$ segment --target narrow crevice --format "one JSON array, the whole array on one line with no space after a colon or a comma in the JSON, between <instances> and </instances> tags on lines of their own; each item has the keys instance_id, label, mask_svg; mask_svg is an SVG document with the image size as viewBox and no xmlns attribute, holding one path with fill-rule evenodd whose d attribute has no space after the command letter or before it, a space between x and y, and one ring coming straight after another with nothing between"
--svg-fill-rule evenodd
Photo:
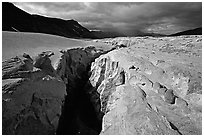
<instances>
[{"instance_id":1,"label":"narrow crevice","mask_svg":"<svg viewBox=\"0 0 204 137\"><path fill-rule=\"evenodd\" d=\"M183 134L179 131L179 130L173 123L169 122L170 125L172 129L176 131L181 135Z\"/></svg>"},{"instance_id":2,"label":"narrow crevice","mask_svg":"<svg viewBox=\"0 0 204 137\"><path fill-rule=\"evenodd\" d=\"M65 135L90 135L88 134L95 135L100 134L100 133L102 129L102 117L98 111L99 110L95 111L98 106L91 101L92 96L88 93L90 89L91 90L95 89L96 91L96 88L92 86L89 82L91 64L94 60L97 57L92 57L86 66L85 71L82 71L80 77L76 76L70 78L68 74L64 74L60 75L67 78L61 78L63 79L67 79L68 81L66 85L67 96L65 98L65 102L63 106L62 107L62 114L61 114L56 134ZM67 58L63 58L67 61L65 65L64 64L65 69L65 73L70 71L71 66L70 59L72 58L70 52L68 57L67 55ZM80 64L81 59L76 63ZM96 104L100 106L100 101ZM99 96L96 100L100 100ZM79 68L73 68L76 69L76 70ZM75 72L75 70L71 71ZM83 58L82 55L81 58ZM76 73L71 73L74 74Z\"/></svg>"},{"instance_id":3,"label":"narrow crevice","mask_svg":"<svg viewBox=\"0 0 204 137\"><path fill-rule=\"evenodd\" d=\"M99 134L101 130L102 121L98 120L97 115L97 113L96 113L93 105L90 100L90 98L84 88L85 85L87 80L83 79L83 80L76 80L77 86L70 91L68 91L68 95L66 96L64 105L62 110L62 116L60 117L59 126L57 130L57 134ZM67 83L67 89L70 89L69 85Z\"/></svg>"}]
</instances>

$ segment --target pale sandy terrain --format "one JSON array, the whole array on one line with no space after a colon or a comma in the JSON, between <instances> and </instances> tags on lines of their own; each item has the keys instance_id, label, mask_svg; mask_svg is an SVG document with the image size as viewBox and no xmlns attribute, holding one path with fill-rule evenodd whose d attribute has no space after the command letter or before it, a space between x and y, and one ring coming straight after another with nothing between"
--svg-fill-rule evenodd
<instances>
[{"instance_id":1,"label":"pale sandy terrain","mask_svg":"<svg viewBox=\"0 0 204 137\"><path fill-rule=\"evenodd\" d=\"M202 36L159 37L121 37L112 39L84 40L78 40L39 34L3 32L3 59L14 57L25 52L29 54L31 58L26 55L10 59L3 63L3 121L3 134L111 134L115 135L122 134L150 135L155 134L172 135L185 134L183 135L202 134ZM41 52L50 50L54 52ZM42 125L43 131L39 130ZM65 50L60 53L61 48ZM76 49L76 47L85 47L81 48ZM68 95L65 99L66 92ZM65 105L64 109L61 105ZM57 131L58 126L60 130Z\"/></svg>"},{"instance_id":2,"label":"pale sandy terrain","mask_svg":"<svg viewBox=\"0 0 204 137\"><path fill-rule=\"evenodd\" d=\"M33 33L13 32L8 32L4 31L6 32L2 32L2 60L8 59L12 57L14 57L18 55L23 55L21 54L26 53L31 56L35 56L40 53L44 51L52 51L56 54L51 58L53 66L57 62L61 55L59 51L63 49L68 49L72 48L89 46L94 44L94 46L101 46L106 45L108 44L98 43L93 42L90 40L84 39L74 39L51 35L45 34Z\"/></svg>"}]
</instances>

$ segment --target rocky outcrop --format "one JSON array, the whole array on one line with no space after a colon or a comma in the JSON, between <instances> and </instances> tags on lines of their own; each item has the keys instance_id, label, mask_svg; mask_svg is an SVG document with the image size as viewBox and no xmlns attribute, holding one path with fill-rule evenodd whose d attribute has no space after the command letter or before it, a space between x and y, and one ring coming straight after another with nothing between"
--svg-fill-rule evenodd
<instances>
[{"instance_id":1,"label":"rocky outcrop","mask_svg":"<svg viewBox=\"0 0 204 137\"><path fill-rule=\"evenodd\" d=\"M51 51L43 52L33 59L27 54L22 55L3 62L3 73L2 80L10 80L21 79L8 84L8 83L3 86L3 102L4 106L3 111L3 126L4 134L99 134L101 130L102 117L97 117L92 102L90 102L90 97L87 93L87 89L92 88L86 86L86 84L90 75L89 73L91 62L102 54L109 52L109 50L104 50L89 46L90 47L71 49L64 51L60 51L62 55L56 70L53 67L50 59L48 58L55 54ZM12 121L11 124L6 124L8 120ZM12 115L8 117L8 113ZM16 104L17 101L21 102ZM31 127L35 127L32 130ZM20 120L15 120L17 118Z\"/></svg>"},{"instance_id":2,"label":"rocky outcrop","mask_svg":"<svg viewBox=\"0 0 204 137\"><path fill-rule=\"evenodd\" d=\"M158 135L160 134L169 135L185 134L183 135L202 134L202 85L201 56L202 38L199 36L187 36L183 37L171 37L157 38L149 37L105 39L101 41L111 44L113 48L105 50L101 48L92 47L78 48L61 51L62 55L56 70L52 66L49 58L55 53L49 51L39 54L35 59L26 54L20 57L19 56L3 62L3 71L2 76L3 82L12 80L12 83L6 83L3 87L3 101L3 114L3 134L118 134Z\"/></svg>"},{"instance_id":3,"label":"rocky outcrop","mask_svg":"<svg viewBox=\"0 0 204 137\"><path fill-rule=\"evenodd\" d=\"M199 60L201 56L200 53L194 61L192 56L188 58L185 55L190 53L182 52L182 50L176 50L178 49L189 50L188 44L181 46L177 44L171 45L172 49L177 49L171 52L159 52L160 43L159 42L155 45L147 40L145 42L145 45L127 45L128 48L123 48L116 50L110 52L97 58L93 64L92 62L91 71L92 73L89 79L90 83L93 87L89 92L90 96L92 96L92 102L94 102L98 115L103 114L103 124L101 134L143 134L147 135L160 134L169 134L173 135L180 134L188 135L195 134L202 134L202 110L201 69L200 62L195 62ZM201 45L194 38L188 37L190 39L184 40L185 42L189 40L194 47L191 53L197 49L201 49ZM171 38L165 38L166 43L170 43ZM175 58L175 52L179 52L180 57L178 61L178 55ZM156 42L160 39L151 38ZM94 99L97 95L100 99ZM182 60L182 55L186 57ZM199 66L198 68L193 67L195 66Z\"/></svg>"},{"instance_id":4,"label":"rocky outcrop","mask_svg":"<svg viewBox=\"0 0 204 137\"><path fill-rule=\"evenodd\" d=\"M55 71L51 64L51 60L48 58L53 55L54 55L54 53L50 51L46 51L48 52L43 52L36 57L34 61L33 60L28 54L24 53L23 56L17 56L8 60L4 61L3 64L2 70L3 70L2 78L3 80L5 79L22 78L26 78L32 80L36 80L46 76L47 75L53 76L53 77L57 76Z\"/></svg>"},{"instance_id":5,"label":"rocky outcrop","mask_svg":"<svg viewBox=\"0 0 204 137\"><path fill-rule=\"evenodd\" d=\"M61 51L62 55L57 68L57 73L66 83L70 85L69 88L70 88L76 84L77 79L83 79L83 78L88 70L88 67L90 67L92 61L104 52L100 50L97 50L93 47L88 47L86 48L80 48L72 49L65 51Z\"/></svg>"},{"instance_id":6,"label":"rocky outcrop","mask_svg":"<svg viewBox=\"0 0 204 137\"><path fill-rule=\"evenodd\" d=\"M101 130L102 117L98 117L95 112L94 105L91 101L89 94L87 93L88 89L91 89L90 85L87 85L87 82L90 76L89 72L91 64L94 60L96 58L103 54L107 53L109 51L98 49L94 47L87 47L83 48L78 48L72 49L65 51L61 51L62 55L57 68L57 75L59 75L65 83L66 84L66 88L67 94L64 107L63 106L62 116L60 120L60 125L57 132L59 134L99 134Z\"/></svg>"},{"instance_id":7,"label":"rocky outcrop","mask_svg":"<svg viewBox=\"0 0 204 137\"><path fill-rule=\"evenodd\" d=\"M2 76L3 82L7 80L8 81L12 79L19 79L13 82L9 82L2 87L2 123L2 133L5 134L56 134L56 130L58 126L59 117L61 116L61 107L65 98L66 92L66 88L64 82L58 77L56 75L55 71L52 66L49 57L54 54L51 52L44 52L39 54L36 59L32 59L28 54L24 54L20 57L11 58L11 59L3 62L3 72Z\"/></svg>"}]
</instances>

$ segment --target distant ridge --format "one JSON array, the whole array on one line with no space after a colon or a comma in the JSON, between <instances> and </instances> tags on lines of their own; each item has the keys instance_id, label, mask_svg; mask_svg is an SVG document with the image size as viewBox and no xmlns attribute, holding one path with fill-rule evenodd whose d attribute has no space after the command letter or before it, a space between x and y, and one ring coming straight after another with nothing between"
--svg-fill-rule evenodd
<instances>
[{"instance_id":1,"label":"distant ridge","mask_svg":"<svg viewBox=\"0 0 204 137\"><path fill-rule=\"evenodd\" d=\"M103 38L101 39L105 38L109 38L122 37L126 37L128 36L117 32L105 31L91 31L92 34L98 38Z\"/></svg>"},{"instance_id":2,"label":"distant ridge","mask_svg":"<svg viewBox=\"0 0 204 137\"><path fill-rule=\"evenodd\" d=\"M154 33L146 33L139 31L133 35L126 35L122 33L117 32L105 31L97 31L99 30L95 31L94 30L90 32L93 34L98 38L108 38L123 37L142 37L147 36L158 37L162 37L166 36L166 35Z\"/></svg>"},{"instance_id":3,"label":"distant ridge","mask_svg":"<svg viewBox=\"0 0 204 137\"><path fill-rule=\"evenodd\" d=\"M28 32L32 32L49 34L61 36L71 38L96 38L89 30L79 24L77 21L73 20L62 20L64 19L46 17L38 15L33 15L26 12L18 8L11 3L6 2L2 2L2 30L5 31L11 31Z\"/></svg>"},{"instance_id":4,"label":"distant ridge","mask_svg":"<svg viewBox=\"0 0 204 137\"><path fill-rule=\"evenodd\" d=\"M171 36L175 36L188 35L202 35L202 27L194 29L193 29L180 32L174 34L168 35Z\"/></svg>"}]
</instances>

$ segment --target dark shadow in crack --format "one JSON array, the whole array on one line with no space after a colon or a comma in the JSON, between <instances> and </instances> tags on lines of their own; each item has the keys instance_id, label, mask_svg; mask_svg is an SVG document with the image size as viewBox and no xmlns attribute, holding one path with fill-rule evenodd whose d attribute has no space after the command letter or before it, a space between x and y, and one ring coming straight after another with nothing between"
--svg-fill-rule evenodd
<instances>
[{"instance_id":1,"label":"dark shadow in crack","mask_svg":"<svg viewBox=\"0 0 204 137\"><path fill-rule=\"evenodd\" d=\"M68 83L66 87L68 91L67 92L67 96L66 96L64 105L62 109L62 113L59 122L58 128L56 133L58 134L65 135L87 135L91 134L94 135L100 134L102 127L102 117L99 118L97 113L95 110L94 104L91 101L90 96L87 92L86 90L92 89L94 88L89 86L91 86L90 83L87 89L87 84L89 76L88 77L88 72L83 75L82 79L77 79L75 80L76 84L76 87L71 87Z\"/></svg>"}]
</instances>

